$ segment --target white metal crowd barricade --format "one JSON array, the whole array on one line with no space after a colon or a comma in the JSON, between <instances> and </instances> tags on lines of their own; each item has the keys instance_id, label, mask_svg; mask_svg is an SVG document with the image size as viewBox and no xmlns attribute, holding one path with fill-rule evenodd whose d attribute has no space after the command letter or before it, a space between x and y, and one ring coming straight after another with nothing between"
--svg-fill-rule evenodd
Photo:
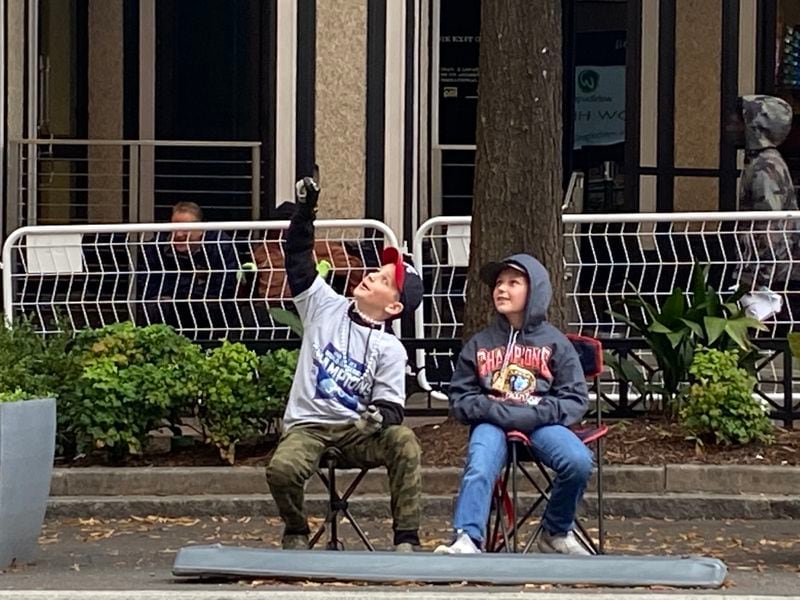
<instances>
[{"instance_id":1,"label":"white metal crowd barricade","mask_svg":"<svg viewBox=\"0 0 800 600\"><path fill-rule=\"evenodd\" d=\"M460 338L467 281L466 273L469 259L471 217L435 217L423 223L416 232L413 243L413 260L426 285L422 303L415 312L415 337L420 338ZM433 388L428 370L441 368L445 373L455 360L452 351L417 349L416 354L417 378L421 388L434 394L438 400L445 400L446 396Z\"/></svg>"},{"instance_id":2,"label":"white metal crowd barricade","mask_svg":"<svg viewBox=\"0 0 800 600\"><path fill-rule=\"evenodd\" d=\"M38 226L21 228L11 233L3 245L3 307L7 321L25 314L45 333L55 332L57 315L75 328L128 320L140 323L167 321L189 337L277 340L289 338L289 329L274 320L268 308L289 306L281 240L287 221L223 222L219 223ZM761 283L785 297L785 310L767 321L768 330L755 335L762 338L783 337L800 319L800 274L797 223L800 213L785 212L715 213L564 214L564 259L568 280L569 330L605 339L628 337L628 327L608 314L609 309L628 310L620 302L630 283L659 308L674 287L687 288L697 264L710 265L709 283L720 290L737 283L741 267L756 269ZM417 231L413 243L414 260L425 282L425 296L415 315L414 334L417 338L460 339L466 291L471 219L467 217L436 217L425 222ZM397 235L383 223L373 220L317 220L317 256L333 264L332 283L345 293L371 268L378 267L380 251L384 244L398 245ZM451 350L416 351L419 384L428 391L449 380L455 358ZM176 266L172 235L178 231L203 233L198 253L191 253L190 268ZM175 287L181 287L185 297L169 302ZM779 367L771 365L773 379L780 382ZM758 243L764 247L758 252L751 251ZM227 251L234 261L224 260Z\"/></svg>"},{"instance_id":3,"label":"white metal crowd barricade","mask_svg":"<svg viewBox=\"0 0 800 600\"><path fill-rule=\"evenodd\" d=\"M564 214L564 257L568 289L569 330L601 338L628 337L628 327L611 316L608 311L627 312L620 300L632 291L629 283L659 308L675 287L688 288L696 265L709 265L709 284L722 292L737 284L741 268L758 275L756 286L763 285L784 296L785 310L766 321L767 330L755 333L757 338L783 337L800 319L800 212L699 212L688 213ZM437 217L424 222L415 234L414 259L427 285L423 304L416 312L415 333L420 338L460 338L467 283L466 274L469 257L470 217ZM448 353L419 350L417 354L420 386L428 391L433 386L430 371L441 367L441 361L454 361ZM766 250L755 251L756 244L763 244Z\"/></svg>"},{"instance_id":4,"label":"white metal crowd barricade","mask_svg":"<svg viewBox=\"0 0 800 600\"><path fill-rule=\"evenodd\" d=\"M12 232L4 242L2 255L3 273L3 307L7 323L25 314L43 334L56 332L61 318L72 328L99 327L122 320L145 324L166 321L183 334L198 339L222 338L263 340L288 339L291 330L273 319L269 308L290 308L291 298L286 281L282 238L289 221L247 221L237 222L39 226L23 227ZM395 233L382 222L366 219L349 220L316 220L316 260L326 260L332 266L329 279L336 290L349 294L368 270L378 266L383 245L399 245ZM200 239L190 242L186 252L179 252L180 238L197 234Z\"/></svg>"}]
</instances>

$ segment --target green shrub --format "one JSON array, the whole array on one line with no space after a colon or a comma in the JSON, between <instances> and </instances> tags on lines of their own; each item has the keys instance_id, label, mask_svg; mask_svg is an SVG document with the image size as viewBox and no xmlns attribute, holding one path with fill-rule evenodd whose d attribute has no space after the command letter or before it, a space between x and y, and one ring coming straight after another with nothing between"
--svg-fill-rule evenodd
<instances>
[{"instance_id":1,"label":"green shrub","mask_svg":"<svg viewBox=\"0 0 800 600\"><path fill-rule=\"evenodd\" d=\"M12 392L17 390L31 398L58 395L59 391L77 374L68 350L72 339L71 332L65 329L62 333L45 336L35 330L31 323L24 318L14 322L10 328L0 322L0 392Z\"/></svg>"},{"instance_id":2,"label":"green shrub","mask_svg":"<svg viewBox=\"0 0 800 600\"><path fill-rule=\"evenodd\" d=\"M217 446L222 458L234 464L237 443L264 435L274 420L282 416L291 386L297 361L297 351L278 349L260 357L240 343L226 342L208 352L201 377L202 397L198 412L198 416L207 440Z\"/></svg>"},{"instance_id":3,"label":"green shrub","mask_svg":"<svg viewBox=\"0 0 800 600\"><path fill-rule=\"evenodd\" d=\"M738 351L732 350L720 350L703 348L696 351L690 369L693 382L686 394L680 413L681 422L690 433L702 440L712 440L721 445L746 444L754 441L771 442L772 426L768 416L768 405L752 395L756 380L745 369L740 367Z\"/></svg>"},{"instance_id":4,"label":"green shrub","mask_svg":"<svg viewBox=\"0 0 800 600\"><path fill-rule=\"evenodd\" d=\"M137 454L141 452L149 431L166 423L175 424L178 417L198 396L198 374L203 366L203 357L199 348L167 326L155 325L139 328L130 323L118 323L96 330L84 330L77 335L72 353L81 373L60 400L58 417L61 428L67 438L73 440L76 452L86 452L96 448L108 448L117 459L127 453Z\"/></svg>"},{"instance_id":5,"label":"green shrub","mask_svg":"<svg viewBox=\"0 0 800 600\"><path fill-rule=\"evenodd\" d=\"M268 397L258 386L258 356L242 344L225 341L222 345L208 351L200 380L202 393L198 414L206 439L218 447L221 456L232 464L235 459L236 444L245 439L255 437L264 431L268 419L267 414Z\"/></svg>"},{"instance_id":6,"label":"green shrub","mask_svg":"<svg viewBox=\"0 0 800 600\"><path fill-rule=\"evenodd\" d=\"M269 408L269 419L282 417L294 378L299 354L299 350L276 349L260 357L259 368L259 384L271 401Z\"/></svg>"}]
</instances>

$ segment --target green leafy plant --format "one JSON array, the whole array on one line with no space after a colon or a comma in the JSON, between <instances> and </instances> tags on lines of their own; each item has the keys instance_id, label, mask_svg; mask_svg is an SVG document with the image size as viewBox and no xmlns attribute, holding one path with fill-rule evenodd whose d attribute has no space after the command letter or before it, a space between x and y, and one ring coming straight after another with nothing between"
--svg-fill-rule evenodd
<instances>
[{"instance_id":1,"label":"green leafy plant","mask_svg":"<svg viewBox=\"0 0 800 600\"><path fill-rule=\"evenodd\" d=\"M800 358L800 332L790 332L787 336L789 347L791 353L794 358Z\"/></svg>"},{"instance_id":2,"label":"green leafy plant","mask_svg":"<svg viewBox=\"0 0 800 600\"><path fill-rule=\"evenodd\" d=\"M242 344L226 342L207 353L204 368L200 380L203 391L198 414L206 439L218 447L222 458L234 464L237 443L257 436L264 432L271 417L271 399L266 389L259 385L259 357Z\"/></svg>"},{"instance_id":3,"label":"green leafy plant","mask_svg":"<svg viewBox=\"0 0 800 600\"><path fill-rule=\"evenodd\" d=\"M292 332L299 337L303 337L304 328L301 320L295 312L280 308L269 308L268 312L276 323L289 327ZM316 263L316 270L319 276L326 279L333 269L333 265L327 260L323 259Z\"/></svg>"},{"instance_id":4,"label":"green leafy plant","mask_svg":"<svg viewBox=\"0 0 800 600\"><path fill-rule=\"evenodd\" d=\"M59 328L60 333L45 336L37 332L29 320L23 318L17 320L10 326L0 325L0 392L10 392L19 390L30 398L58 395L60 389L74 377L75 371L69 351L72 338L71 331L62 323Z\"/></svg>"},{"instance_id":5,"label":"green leafy plant","mask_svg":"<svg viewBox=\"0 0 800 600\"><path fill-rule=\"evenodd\" d=\"M19 388L17 388L12 391L5 390L0 392L0 403L6 403L24 401L32 398L31 394ZM42 393L37 396L41 397L52 397L53 394Z\"/></svg>"},{"instance_id":6,"label":"green leafy plant","mask_svg":"<svg viewBox=\"0 0 800 600\"><path fill-rule=\"evenodd\" d=\"M293 312L285 309L277 308L270 308L268 311L271 316L276 323L289 327L292 332L299 337L303 336L304 329L300 318Z\"/></svg>"},{"instance_id":7,"label":"green leafy plant","mask_svg":"<svg viewBox=\"0 0 800 600\"><path fill-rule=\"evenodd\" d=\"M721 350L702 348L695 353L690 369L693 382L686 394L680 412L681 422L688 432L703 441L713 441L721 445L744 444L756 441L767 443L771 441L773 428L768 416L769 405L761 399L753 396L756 379L739 365L739 353L735 350Z\"/></svg>"},{"instance_id":8,"label":"green leafy plant","mask_svg":"<svg viewBox=\"0 0 800 600\"><path fill-rule=\"evenodd\" d=\"M690 289L687 294L680 288L674 288L660 310L645 300L638 290L632 288L635 296L623 299L630 315L609 311L616 319L627 324L634 334L643 337L656 359L660 384L630 375L638 368L630 364L623 366L620 361L611 360L608 364L616 371L617 375L633 383L641 393L661 393L667 401L678 395L683 384L687 381L696 348L701 346L722 350L739 348L739 360L745 363L752 360L753 347L749 338L749 330L754 329L765 329L764 325L755 319L747 316L737 303L745 291L741 289L723 300L717 291L707 283L708 267L697 265L694 270Z\"/></svg>"},{"instance_id":9,"label":"green leafy plant","mask_svg":"<svg viewBox=\"0 0 800 600\"><path fill-rule=\"evenodd\" d=\"M274 419L283 415L295 374L299 354L299 350L276 349L260 357L259 368L259 378L263 391L270 399L269 418Z\"/></svg>"},{"instance_id":10,"label":"green leafy plant","mask_svg":"<svg viewBox=\"0 0 800 600\"><path fill-rule=\"evenodd\" d=\"M118 323L96 330L83 330L77 335L72 353L80 372L74 383L59 399L59 423L67 438L73 440L76 452L86 452L98 448L108 448L114 458L121 458L125 453L137 454L141 452L150 431L164 424L175 424L180 413L194 402L199 393L198 376L203 366L203 357L199 348L167 326L156 325L140 328L130 323Z\"/></svg>"}]
</instances>

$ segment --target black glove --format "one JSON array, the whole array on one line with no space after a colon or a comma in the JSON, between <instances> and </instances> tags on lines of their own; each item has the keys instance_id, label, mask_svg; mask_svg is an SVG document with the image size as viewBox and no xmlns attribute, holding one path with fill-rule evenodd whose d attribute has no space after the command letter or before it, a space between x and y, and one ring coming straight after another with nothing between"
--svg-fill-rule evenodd
<instances>
[{"instance_id":1,"label":"black glove","mask_svg":"<svg viewBox=\"0 0 800 600\"><path fill-rule=\"evenodd\" d=\"M312 213L316 211L320 189L319 185L310 177L305 177L296 183L296 194L298 207L305 207L306 210Z\"/></svg>"}]
</instances>

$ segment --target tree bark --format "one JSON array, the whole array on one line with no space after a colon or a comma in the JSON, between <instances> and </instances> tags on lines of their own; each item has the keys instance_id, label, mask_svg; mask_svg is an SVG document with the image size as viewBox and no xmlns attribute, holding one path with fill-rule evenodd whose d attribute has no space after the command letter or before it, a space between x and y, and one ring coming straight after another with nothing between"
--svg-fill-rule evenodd
<instances>
[{"instance_id":1,"label":"tree bark","mask_svg":"<svg viewBox=\"0 0 800 600\"><path fill-rule=\"evenodd\" d=\"M465 339L487 324L493 309L487 287L481 283L478 276L481 265L490 260L497 260L514 253L525 252L535 256L549 271L554 291L549 318L555 325L564 328L566 321L561 207L562 201L562 85L561 0L484 0L482 4L479 70L477 143L468 286L464 331Z\"/></svg>"}]
</instances>

